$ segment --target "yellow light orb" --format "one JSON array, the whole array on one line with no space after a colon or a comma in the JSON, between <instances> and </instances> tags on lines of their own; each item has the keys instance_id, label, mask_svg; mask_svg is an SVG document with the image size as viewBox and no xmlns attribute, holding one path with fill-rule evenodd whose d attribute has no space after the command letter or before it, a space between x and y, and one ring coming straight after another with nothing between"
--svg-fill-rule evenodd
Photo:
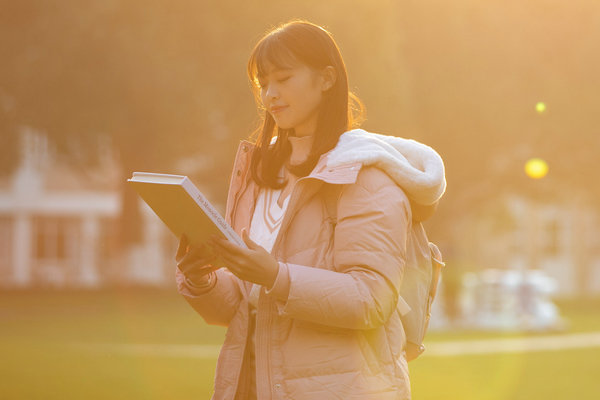
<instances>
[{"instance_id":1,"label":"yellow light orb","mask_svg":"<svg viewBox=\"0 0 600 400\"><path fill-rule=\"evenodd\" d=\"M540 179L546 176L549 168L547 163L543 159L537 158L532 158L526 162L525 167L525 172L530 178L535 179Z\"/></svg>"},{"instance_id":2,"label":"yellow light orb","mask_svg":"<svg viewBox=\"0 0 600 400\"><path fill-rule=\"evenodd\" d=\"M541 114L545 112L546 108L546 106L544 102L538 102L536 105L536 111Z\"/></svg>"}]
</instances>

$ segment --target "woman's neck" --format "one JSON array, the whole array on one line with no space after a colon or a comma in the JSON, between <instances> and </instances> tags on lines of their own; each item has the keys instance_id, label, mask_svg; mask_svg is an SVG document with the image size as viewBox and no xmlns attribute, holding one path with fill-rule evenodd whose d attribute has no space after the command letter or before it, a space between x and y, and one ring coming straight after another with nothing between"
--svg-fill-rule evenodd
<instances>
[{"instance_id":1,"label":"woman's neck","mask_svg":"<svg viewBox=\"0 0 600 400\"><path fill-rule=\"evenodd\" d=\"M286 165L296 165L300 164L306 160L311 150L313 140L313 136L287 136L292 149L290 156L289 161ZM287 182L286 186L284 187L278 200L278 204L283 208L283 200L289 196L296 182L299 178L290 172L288 168L284 168L284 178Z\"/></svg>"},{"instance_id":2,"label":"woman's neck","mask_svg":"<svg viewBox=\"0 0 600 400\"><path fill-rule=\"evenodd\" d=\"M311 136L289 136L288 139L290 143L292 149L289 161L290 165L296 165L300 164L306 160L310 152L312 146L313 138L312 134Z\"/></svg>"}]
</instances>

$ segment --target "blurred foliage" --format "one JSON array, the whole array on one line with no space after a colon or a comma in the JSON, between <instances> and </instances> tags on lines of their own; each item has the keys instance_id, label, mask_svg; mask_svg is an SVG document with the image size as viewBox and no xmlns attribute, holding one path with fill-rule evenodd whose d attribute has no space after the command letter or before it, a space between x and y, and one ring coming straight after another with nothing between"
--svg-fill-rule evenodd
<instances>
[{"instance_id":1,"label":"blurred foliage","mask_svg":"<svg viewBox=\"0 0 600 400\"><path fill-rule=\"evenodd\" d=\"M348 67L351 87L364 101L369 111L365 129L414 138L432 146L443 156L447 167L448 193L430 227L433 236L449 236L457 216L489 198L505 192L520 192L546 199L576 192L594 202L600 198L600 188L595 184L596 150L600 147L597 72L600 68L600 3L593 0L546 0L481 2L477 0L445 1L376 0L284 1L176 0L165 2L98 0L49 2L41 0L0 1L0 131L0 173L8 174L15 165L18 126L28 125L48 133L62 155L76 166L94 165L99 143L110 143L122 167L124 181L134 169L184 174L181 159L204 159L203 167L191 176L221 200L225 198L230 167L238 140L247 137L257 125L258 117L245 75L246 60L253 45L267 29L292 18L305 18L327 27L338 41ZM523 174L523 164L532 157L544 158L550 166L549 176L535 183ZM136 226L132 192L122 190L127 195L124 226ZM542 100L548 108L542 113L536 112L536 104ZM135 239L135 231L123 235Z\"/></svg>"}]
</instances>

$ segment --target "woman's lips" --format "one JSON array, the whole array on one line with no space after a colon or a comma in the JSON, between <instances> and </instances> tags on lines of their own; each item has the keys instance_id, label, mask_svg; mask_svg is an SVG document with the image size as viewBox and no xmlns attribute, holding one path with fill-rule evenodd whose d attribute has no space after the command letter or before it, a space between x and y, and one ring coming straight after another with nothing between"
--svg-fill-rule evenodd
<instances>
[{"instance_id":1,"label":"woman's lips","mask_svg":"<svg viewBox=\"0 0 600 400\"><path fill-rule=\"evenodd\" d=\"M275 107L272 107L271 109L271 113L276 114L282 111L288 107L289 106L279 106Z\"/></svg>"}]
</instances>

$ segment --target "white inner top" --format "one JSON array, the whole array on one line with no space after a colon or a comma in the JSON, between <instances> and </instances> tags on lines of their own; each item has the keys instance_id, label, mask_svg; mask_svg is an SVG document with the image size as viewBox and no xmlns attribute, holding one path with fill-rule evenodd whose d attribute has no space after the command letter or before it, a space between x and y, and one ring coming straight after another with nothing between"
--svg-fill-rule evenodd
<instances>
[{"instance_id":1,"label":"white inner top","mask_svg":"<svg viewBox=\"0 0 600 400\"><path fill-rule=\"evenodd\" d=\"M272 249L279 231L290 197L289 195L283 202L283 207L279 206L277 201L282 191L281 189L261 188L258 197L251 224L249 233L250 239L264 248L270 253ZM251 305L256 309L258 302L258 297L261 287L260 285L254 284L251 291L249 299Z\"/></svg>"}]
</instances>

